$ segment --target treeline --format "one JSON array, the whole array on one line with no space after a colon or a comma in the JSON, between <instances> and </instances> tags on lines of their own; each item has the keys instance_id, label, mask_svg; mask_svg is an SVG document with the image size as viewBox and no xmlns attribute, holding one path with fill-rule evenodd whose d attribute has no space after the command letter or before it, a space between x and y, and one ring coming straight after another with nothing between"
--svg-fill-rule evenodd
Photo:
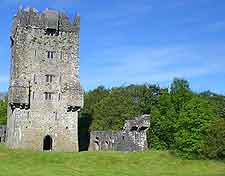
<instances>
[{"instance_id":1,"label":"treeline","mask_svg":"<svg viewBox=\"0 0 225 176\"><path fill-rule=\"evenodd\" d=\"M151 127L148 133L148 137L149 147L153 149L166 150L174 151L178 154L190 158L196 158L225 159L225 96L215 94L209 91L201 93L196 93L191 90L188 81L181 79L174 79L174 80L169 89L163 89L156 85L151 85L147 84L141 85L131 85L107 89L102 86L85 93L85 104L80 116L80 122L79 129L81 142L85 133L88 134L87 131L96 130L120 130L123 126L125 120L144 114L150 114Z\"/></svg>"},{"instance_id":2,"label":"treeline","mask_svg":"<svg viewBox=\"0 0 225 176\"><path fill-rule=\"evenodd\" d=\"M121 130L124 124L125 120L130 119L143 114L150 114L151 127L148 132L149 149L165 150L169 150L187 158L198 158L223 159L225 158L225 96L216 94L209 91L201 93L196 93L191 90L188 81L181 79L174 79L174 80L169 89L161 88L157 85L151 85L147 84L141 85L134 85L124 86L107 89L102 86L90 91L86 92L84 97L85 101L84 106L80 113L79 124L79 141L81 150L87 149L89 140L88 135L91 130ZM7 98L5 98L0 100L0 124L6 124L7 108Z\"/></svg>"}]
</instances>

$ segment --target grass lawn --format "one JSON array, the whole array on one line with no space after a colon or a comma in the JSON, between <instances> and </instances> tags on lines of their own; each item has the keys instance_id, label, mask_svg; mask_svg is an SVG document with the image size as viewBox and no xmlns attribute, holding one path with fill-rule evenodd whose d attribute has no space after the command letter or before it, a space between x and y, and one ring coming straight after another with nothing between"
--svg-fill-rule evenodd
<instances>
[{"instance_id":1,"label":"grass lawn","mask_svg":"<svg viewBox=\"0 0 225 176\"><path fill-rule=\"evenodd\" d=\"M36 152L17 150L8 150L4 145L0 145L0 175L3 176L112 176L110 175L120 176L124 175L128 176L225 176L225 162L194 160L181 160L171 155L167 152L159 151L135 152L131 153L109 152L100 152L62 153L40 152Z\"/></svg>"}]
</instances>

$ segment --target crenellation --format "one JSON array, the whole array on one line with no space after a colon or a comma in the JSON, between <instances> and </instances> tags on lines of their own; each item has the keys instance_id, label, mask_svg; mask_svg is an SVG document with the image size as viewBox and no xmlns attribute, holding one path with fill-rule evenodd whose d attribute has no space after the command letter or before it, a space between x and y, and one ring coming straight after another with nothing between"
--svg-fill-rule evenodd
<instances>
[{"instance_id":1,"label":"crenellation","mask_svg":"<svg viewBox=\"0 0 225 176\"><path fill-rule=\"evenodd\" d=\"M49 29L49 33L53 32L55 31L59 36L58 32L61 31L70 32L74 32L79 31L80 25L80 16L78 15L74 18L74 22L73 23L71 22L69 17L64 14L64 13L52 10L46 9L44 12L40 13L37 10L30 8L26 9L20 9L14 19L13 28L13 33L15 32L17 27L33 28L37 28L46 30ZM47 33L48 35L48 30Z\"/></svg>"}]
</instances>

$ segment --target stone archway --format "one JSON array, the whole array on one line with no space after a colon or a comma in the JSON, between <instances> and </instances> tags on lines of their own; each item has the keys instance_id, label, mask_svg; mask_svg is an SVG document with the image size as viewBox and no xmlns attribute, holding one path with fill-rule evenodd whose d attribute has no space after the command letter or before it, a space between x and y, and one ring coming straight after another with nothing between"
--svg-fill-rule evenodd
<instances>
[{"instance_id":1,"label":"stone archway","mask_svg":"<svg viewBox=\"0 0 225 176\"><path fill-rule=\"evenodd\" d=\"M52 149L52 141L53 141L51 137L51 136L48 135L44 137L43 144L43 150L46 151L51 151Z\"/></svg>"}]
</instances>

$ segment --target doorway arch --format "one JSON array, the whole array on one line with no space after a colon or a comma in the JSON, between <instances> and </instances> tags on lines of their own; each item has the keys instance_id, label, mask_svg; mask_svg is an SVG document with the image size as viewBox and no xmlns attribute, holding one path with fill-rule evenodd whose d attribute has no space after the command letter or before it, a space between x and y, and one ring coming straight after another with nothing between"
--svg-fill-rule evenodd
<instances>
[{"instance_id":1,"label":"doorway arch","mask_svg":"<svg viewBox=\"0 0 225 176\"><path fill-rule=\"evenodd\" d=\"M48 135L44 137L43 144L43 150L46 151L51 151L52 149L52 140L51 136Z\"/></svg>"}]
</instances>

